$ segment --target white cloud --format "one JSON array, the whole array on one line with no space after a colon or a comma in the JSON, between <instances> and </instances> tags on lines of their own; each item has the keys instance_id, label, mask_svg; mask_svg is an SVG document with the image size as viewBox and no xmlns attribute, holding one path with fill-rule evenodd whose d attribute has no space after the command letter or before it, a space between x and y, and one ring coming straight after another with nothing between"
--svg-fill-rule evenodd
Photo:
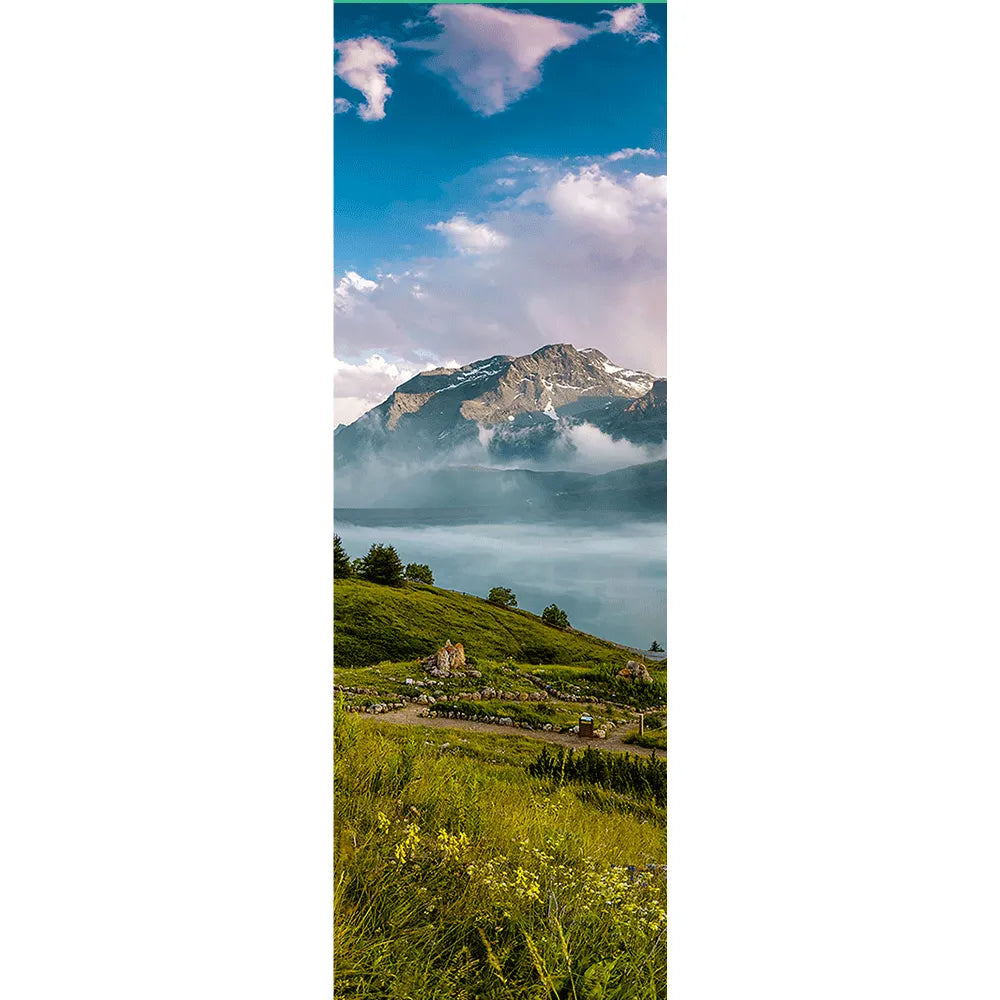
<instances>
[{"instance_id":1,"label":"white cloud","mask_svg":"<svg viewBox=\"0 0 1000 1000\"><path fill-rule=\"evenodd\" d=\"M650 28L644 5L640 3L635 5L600 12L610 15L610 21L606 23L603 29L615 34L622 34L635 38L639 43L657 41L661 36Z\"/></svg>"},{"instance_id":2,"label":"white cloud","mask_svg":"<svg viewBox=\"0 0 1000 1000\"><path fill-rule=\"evenodd\" d=\"M425 62L428 68L448 79L457 94L474 110L486 116L498 113L541 82L541 64L550 53L566 49L592 34L591 29L538 15L479 5L435 4L428 15L440 25L442 33L430 39L403 43L409 47L433 53Z\"/></svg>"},{"instance_id":3,"label":"white cloud","mask_svg":"<svg viewBox=\"0 0 1000 1000\"><path fill-rule=\"evenodd\" d=\"M367 121L376 121L385 118L385 102L392 93L392 89L388 86L386 70L397 65L397 60L391 49L373 37L367 36L336 43L335 48L338 55L334 72L350 86L364 93L366 101L358 106L358 116Z\"/></svg>"},{"instance_id":4,"label":"white cloud","mask_svg":"<svg viewBox=\"0 0 1000 1000\"><path fill-rule=\"evenodd\" d=\"M353 271L348 271L336 285L334 295L335 308L344 311L349 311L356 300L356 293L365 294L372 292L378 287L378 283L368 279Z\"/></svg>"},{"instance_id":5,"label":"white cloud","mask_svg":"<svg viewBox=\"0 0 1000 1000\"><path fill-rule=\"evenodd\" d=\"M352 102L344 98L338 97L334 99L334 113L337 114L343 113L349 111L353 106Z\"/></svg>"},{"instance_id":6,"label":"white cloud","mask_svg":"<svg viewBox=\"0 0 1000 1000\"><path fill-rule=\"evenodd\" d=\"M544 199L557 217L589 224L610 231L625 231L629 226L632 207L630 189L604 174L597 165L582 167L577 173L567 173L550 189L544 194Z\"/></svg>"},{"instance_id":7,"label":"white cloud","mask_svg":"<svg viewBox=\"0 0 1000 1000\"><path fill-rule=\"evenodd\" d=\"M382 354L374 353L359 363L350 363L334 359L334 386L335 418L338 423L349 424L373 407L381 403L401 384L420 372L436 367L432 362L418 365L388 361Z\"/></svg>"},{"instance_id":8,"label":"white cloud","mask_svg":"<svg viewBox=\"0 0 1000 1000\"><path fill-rule=\"evenodd\" d=\"M376 351L360 362L352 363L334 358L334 398L336 422L349 424L375 406L385 401L397 387L421 372L439 367L454 368L460 367L459 362L453 359L440 365L436 362L411 362L400 360L392 362Z\"/></svg>"},{"instance_id":9,"label":"white cloud","mask_svg":"<svg viewBox=\"0 0 1000 1000\"><path fill-rule=\"evenodd\" d=\"M633 148L629 147L612 153L605 158L609 162L614 162L638 156L647 157L653 157L658 155L656 150L649 148Z\"/></svg>"},{"instance_id":10,"label":"white cloud","mask_svg":"<svg viewBox=\"0 0 1000 1000\"><path fill-rule=\"evenodd\" d=\"M430 230L441 232L448 238L454 247L464 254L480 254L499 250L506 246L508 241L504 235L492 229L487 225L470 222L464 215L459 214L447 221L440 221L426 227Z\"/></svg>"},{"instance_id":11,"label":"white cloud","mask_svg":"<svg viewBox=\"0 0 1000 1000\"><path fill-rule=\"evenodd\" d=\"M517 162L518 178L532 185L522 197L495 205L477 224L458 214L434 227L465 253L439 255L385 268L411 277L380 281L378 287L365 293L351 288L352 309L338 312L337 335L345 353L363 354L377 345L399 357L415 357L422 348L437 357L459 356L465 364L498 353L523 354L547 343L565 342L598 347L616 363L660 375L666 374L666 177L640 173L630 177L594 161L571 171L565 164L523 159ZM481 168L488 174L511 164L507 159ZM501 246L485 234L503 234ZM416 296L411 281L420 281Z\"/></svg>"}]
</instances>

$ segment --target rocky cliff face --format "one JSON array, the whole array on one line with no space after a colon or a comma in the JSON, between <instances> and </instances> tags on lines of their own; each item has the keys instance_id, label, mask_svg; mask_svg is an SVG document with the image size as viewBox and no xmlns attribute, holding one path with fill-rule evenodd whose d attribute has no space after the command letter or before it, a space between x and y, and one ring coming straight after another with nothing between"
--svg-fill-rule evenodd
<instances>
[{"instance_id":1,"label":"rocky cliff face","mask_svg":"<svg viewBox=\"0 0 1000 1000\"><path fill-rule=\"evenodd\" d=\"M335 460L338 468L377 456L417 463L480 444L501 459L536 456L551 447L557 435L560 418L583 422L624 418L618 436L628 438L631 423L639 424L643 443L649 438L649 427L658 417L658 386L662 385L665 414L665 382L647 373L615 365L598 349L579 350L568 344L555 344L521 357L497 355L457 369L437 369L418 375L395 390L385 402L336 434ZM665 437L665 420L660 440ZM629 407L639 407L633 415Z\"/></svg>"},{"instance_id":2,"label":"rocky cliff face","mask_svg":"<svg viewBox=\"0 0 1000 1000\"><path fill-rule=\"evenodd\" d=\"M578 417L582 421L592 423L616 440L624 439L639 444L651 444L665 440L667 424L667 380L657 378L648 391L638 399L625 403L616 400L595 411L585 411Z\"/></svg>"}]
</instances>

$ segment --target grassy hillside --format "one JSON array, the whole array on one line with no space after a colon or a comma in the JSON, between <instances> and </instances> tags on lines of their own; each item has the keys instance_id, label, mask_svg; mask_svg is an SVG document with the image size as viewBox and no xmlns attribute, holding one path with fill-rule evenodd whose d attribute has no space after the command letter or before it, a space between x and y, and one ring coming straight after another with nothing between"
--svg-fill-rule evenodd
<instances>
[{"instance_id":1,"label":"grassy hillside","mask_svg":"<svg viewBox=\"0 0 1000 1000\"><path fill-rule=\"evenodd\" d=\"M400 662L428 656L448 640L463 643L467 656L492 660L510 659L523 664L590 665L622 660L625 651L621 647L583 633L554 629L529 612L496 607L484 599L417 583L395 589L351 578L334 582L334 658L337 667L367 666L385 661ZM627 658L640 658L635 654L627 654Z\"/></svg>"},{"instance_id":2,"label":"grassy hillside","mask_svg":"<svg viewBox=\"0 0 1000 1000\"><path fill-rule=\"evenodd\" d=\"M645 795L607 789L599 784L530 776L524 764L538 757L538 745L518 738L413 729L362 721L338 705L335 714L335 958L338 996L360 1000L652 1000L666 996L665 887L661 868L642 870L665 862L665 819L662 806Z\"/></svg>"}]
</instances>

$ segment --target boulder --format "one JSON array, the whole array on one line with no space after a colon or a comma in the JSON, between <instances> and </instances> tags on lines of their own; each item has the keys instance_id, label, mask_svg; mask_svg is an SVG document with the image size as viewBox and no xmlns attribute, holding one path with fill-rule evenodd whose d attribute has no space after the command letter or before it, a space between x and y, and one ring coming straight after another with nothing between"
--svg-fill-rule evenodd
<instances>
[{"instance_id":1,"label":"boulder","mask_svg":"<svg viewBox=\"0 0 1000 1000\"><path fill-rule=\"evenodd\" d=\"M466 662L464 648L461 643L453 644L449 640L435 653L421 661L421 666L433 676L451 676L452 671L464 667Z\"/></svg>"},{"instance_id":2,"label":"boulder","mask_svg":"<svg viewBox=\"0 0 1000 1000\"><path fill-rule=\"evenodd\" d=\"M652 683L652 678L645 664L638 661L628 661L626 668L630 670L634 678L644 683Z\"/></svg>"}]
</instances>

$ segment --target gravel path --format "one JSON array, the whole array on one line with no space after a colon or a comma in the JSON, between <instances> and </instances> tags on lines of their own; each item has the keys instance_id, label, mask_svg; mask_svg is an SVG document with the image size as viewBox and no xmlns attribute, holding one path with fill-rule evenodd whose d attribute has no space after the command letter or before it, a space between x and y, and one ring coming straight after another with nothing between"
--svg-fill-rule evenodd
<instances>
[{"instance_id":1,"label":"gravel path","mask_svg":"<svg viewBox=\"0 0 1000 1000\"><path fill-rule=\"evenodd\" d=\"M410 704L399 710L372 715L361 714L359 718L408 725L419 725L434 728L480 732L500 735L525 737L579 750L591 745L594 749L618 753L634 753L648 756L653 752L645 748L624 743L624 737L638 730L638 721L618 726L604 739L592 738L582 738L576 735L542 730L528 730L466 720L428 717L423 719L419 714L426 706Z\"/></svg>"}]
</instances>

